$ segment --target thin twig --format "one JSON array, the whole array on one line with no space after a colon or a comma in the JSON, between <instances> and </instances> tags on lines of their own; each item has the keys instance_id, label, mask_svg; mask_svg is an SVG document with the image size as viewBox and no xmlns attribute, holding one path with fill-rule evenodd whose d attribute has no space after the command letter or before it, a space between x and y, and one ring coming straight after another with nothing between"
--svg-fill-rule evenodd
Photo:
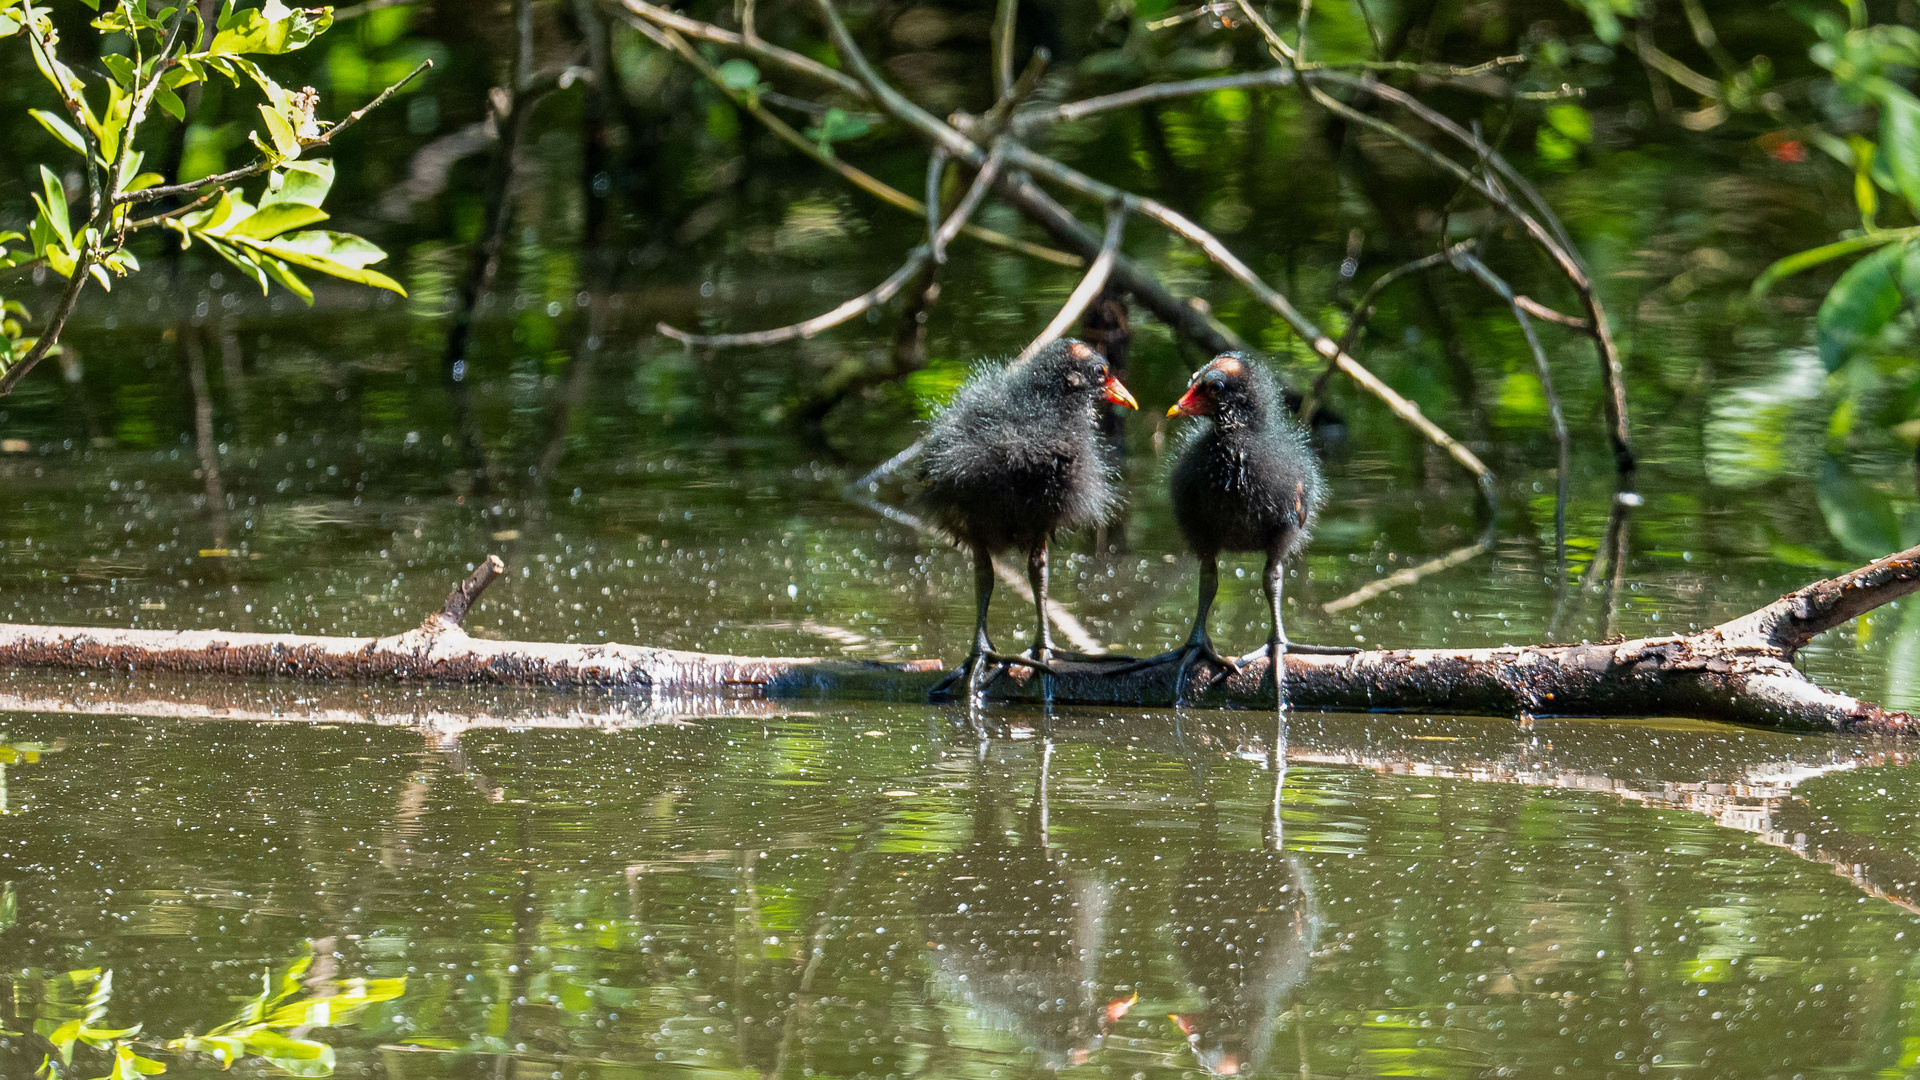
<instances>
[{"instance_id":1,"label":"thin twig","mask_svg":"<svg viewBox=\"0 0 1920 1080\"><path fill-rule=\"evenodd\" d=\"M1465 563L1492 549L1495 542L1495 532L1490 529L1473 544L1455 550L1443 556L1415 566L1408 567L1369 583L1350 593L1322 605L1323 612L1331 614L1357 607L1387 592L1413 584L1429 576Z\"/></svg>"},{"instance_id":2,"label":"thin twig","mask_svg":"<svg viewBox=\"0 0 1920 1080\"><path fill-rule=\"evenodd\" d=\"M1196 95L1223 89L1288 86L1295 81L1294 73L1288 68L1275 68L1258 72L1175 82L1153 83L1126 91L1096 97L1057 106L1025 110L1016 114L1013 123L1014 132L1021 134L1047 124L1076 120L1102 112L1128 108L1146 103Z\"/></svg>"},{"instance_id":3,"label":"thin twig","mask_svg":"<svg viewBox=\"0 0 1920 1080\"><path fill-rule=\"evenodd\" d=\"M837 70L796 52L773 45L756 36L737 34L709 23L685 17L641 0L618 0L625 11L661 27L674 30L689 36L740 49L762 59L819 81L870 103L874 101L873 95L858 81Z\"/></svg>"},{"instance_id":4,"label":"thin twig","mask_svg":"<svg viewBox=\"0 0 1920 1080\"><path fill-rule=\"evenodd\" d=\"M938 243L941 221L940 209L942 180L951 157L943 147L935 147L930 156L926 176L924 206L927 222L927 233L935 263L942 265L947 261L943 244Z\"/></svg>"},{"instance_id":5,"label":"thin twig","mask_svg":"<svg viewBox=\"0 0 1920 1080\"><path fill-rule=\"evenodd\" d=\"M1123 205L1109 208L1102 249L1066 302L1048 325L1015 359L1016 364L1030 360L1048 344L1062 336L1080 317L1087 307L1105 286L1120 247L1127 212Z\"/></svg>"},{"instance_id":6,"label":"thin twig","mask_svg":"<svg viewBox=\"0 0 1920 1080\"><path fill-rule=\"evenodd\" d=\"M1555 515L1556 552L1564 583L1567 506L1570 480L1570 437L1559 397L1555 389L1548 360L1534 329L1531 318L1510 286L1471 252L1459 251L1452 256L1453 265L1476 278L1508 303L1530 349L1548 406L1550 419L1558 450L1558 490Z\"/></svg>"},{"instance_id":7,"label":"thin twig","mask_svg":"<svg viewBox=\"0 0 1920 1080\"><path fill-rule=\"evenodd\" d=\"M203 194L198 198L173 210L146 218L128 222L123 229L129 232L140 230L189 213L216 198L228 189L219 186Z\"/></svg>"},{"instance_id":8,"label":"thin twig","mask_svg":"<svg viewBox=\"0 0 1920 1080\"><path fill-rule=\"evenodd\" d=\"M1388 135L1417 154L1455 176L1514 219L1553 258L1578 293L1586 310L1587 330L1600 355L1605 411L1618 474L1630 477L1635 466L1627 420L1627 406L1621 364L1589 272L1538 193L1500 155L1455 122L1402 91L1372 79L1359 79L1333 74L1319 74L1305 84L1315 101L1344 118ZM1489 176L1483 177L1395 125L1362 112L1322 91L1317 84L1321 79L1352 87L1404 108L1474 151L1542 213L1530 213Z\"/></svg>"},{"instance_id":9,"label":"thin twig","mask_svg":"<svg viewBox=\"0 0 1920 1080\"><path fill-rule=\"evenodd\" d=\"M873 289L811 319L771 330L721 335L694 335L663 322L656 325L660 333L688 345L719 348L766 345L808 338L824 330L844 323L889 300L931 260L934 245L949 242L979 205L999 168L999 158L991 155L966 195L930 241L915 248L896 272Z\"/></svg>"},{"instance_id":10,"label":"thin twig","mask_svg":"<svg viewBox=\"0 0 1920 1080\"><path fill-rule=\"evenodd\" d=\"M837 173L855 186L888 204L918 216L926 214L926 204L898 190L827 152L760 105L756 99L727 84L716 69L673 28L656 25L628 12L622 12L630 25L661 47L675 53L732 100L784 141L818 163ZM1078 267L1084 262L1079 257L970 224L963 231L971 238L1061 265Z\"/></svg>"},{"instance_id":11,"label":"thin twig","mask_svg":"<svg viewBox=\"0 0 1920 1080\"><path fill-rule=\"evenodd\" d=\"M1009 164L1031 171L1107 203L1117 203L1156 221L1200 247L1215 262L1288 323L1317 353L1331 360L1394 413L1448 453L1477 480L1490 505L1496 501L1491 470L1468 449L1425 416L1416 404L1400 395L1329 339L1282 294L1257 275L1215 236L1162 203L1117 189L1013 142L1007 150Z\"/></svg>"},{"instance_id":12,"label":"thin twig","mask_svg":"<svg viewBox=\"0 0 1920 1080\"><path fill-rule=\"evenodd\" d=\"M1017 22L1018 0L998 0L994 22L993 53L996 93L997 97L1004 100L1012 96L1014 80L1014 62L1013 57L1014 39Z\"/></svg>"},{"instance_id":13,"label":"thin twig","mask_svg":"<svg viewBox=\"0 0 1920 1080\"><path fill-rule=\"evenodd\" d=\"M1147 31L1156 31L1167 29L1200 19L1209 15L1220 16L1235 9L1234 0L1222 0L1222 2L1211 3L1181 14L1150 21L1144 24Z\"/></svg>"},{"instance_id":14,"label":"thin twig","mask_svg":"<svg viewBox=\"0 0 1920 1080\"><path fill-rule=\"evenodd\" d=\"M417 0L365 0L365 2L336 10L333 22L337 24L361 17L372 12L391 7L414 3Z\"/></svg>"},{"instance_id":15,"label":"thin twig","mask_svg":"<svg viewBox=\"0 0 1920 1080\"><path fill-rule=\"evenodd\" d=\"M115 201L120 204L135 204L160 198L190 194L208 187L228 184L267 172L280 163L273 159L263 158L246 166L186 183L160 186L122 194ZM315 138L301 141L302 150L329 146L334 138L357 123L434 64L429 58L423 61L405 76L385 89L373 100Z\"/></svg>"},{"instance_id":16,"label":"thin twig","mask_svg":"<svg viewBox=\"0 0 1920 1080\"><path fill-rule=\"evenodd\" d=\"M1464 250L1472 247L1475 241L1470 239L1451 248L1394 267L1374 280L1355 305L1347 327L1338 343L1340 352L1350 354L1358 343L1361 334L1374 309L1374 302L1385 288L1407 276L1447 262L1453 250ZM1299 412L1302 422L1310 424L1323 401L1332 376L1338 369L1337 360L1330 360L1303 399Z\"/></svg>"}]
</instances>

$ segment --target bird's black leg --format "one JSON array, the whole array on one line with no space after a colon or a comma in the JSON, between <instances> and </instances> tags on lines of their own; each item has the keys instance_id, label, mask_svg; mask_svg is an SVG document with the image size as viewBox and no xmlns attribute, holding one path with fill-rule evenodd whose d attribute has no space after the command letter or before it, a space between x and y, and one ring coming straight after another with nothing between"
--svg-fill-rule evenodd
<instances>
[{"instance_id":1,"label":"bird's black leg","mask_svg":"<svg viewBox=\"0 0 1920 1080\"><path fill-rule=\"evenodd\" d=\"M1048 605L1049 577L1049 542L1044 539L1029 553L1028 566L1028 580L1034 596L1037 624L1036 635L1029 655L1043 663L1051 660L1054 650Z\"/></svg>"},{"instance_id":2,"label":"bird's black leg","mask_svg":"<svg viewBox=\"0 0 1920 1080\"><path fill-rule=\"evenodd\" d=\"M973 549L976 590L976 629L969 654L951 673L930 691L930 700L940 701L948 699L955 685L964 680L970 699L976 698L985 686L987 668L1018 664L1049 674L1053 673L1044 661L1016 655L1004 655L995 651L987 633L987 618L994 586L994 569L991 555L984 547L976 545Z\"/></svg>"},{"instance_id":3,"label":"bird's black leg","mask_svg":"<svg viewBox=\"0 0 1920 1080\"><path fill-rule=\"evenodd\" d=\"M1207 626L1218 588L1217 556L1213 553L1201 553L1199 557L1201 571L1196 616L1188 639L1179 647L1168 652L1115 669L1114 674L1121 674L1178 661L1174 684L1176 706L1182 704L1186 671L1196 656L1203 656L1214 664L1230 672L1237 673L1240 667L1235 660L1221 655L1212 644Z\"/></svg>"},{"instance_id":4,"label":"bird's black leg","mask_svg":"<svg viewBox=\"0 0 1920 1080\"><path fill-rule=\"evenodd\" d=\"M931 691L930 696L935 700L942 700L948 696L955 684L965 680L970 698L977 692L977 674L983 658L992 654L993 648L987 634L987 618L994 586L994 573L990 553L976 544L972 549L976 587L976 626L969 654L956 668Z\"/></svg>"}]
</instances>

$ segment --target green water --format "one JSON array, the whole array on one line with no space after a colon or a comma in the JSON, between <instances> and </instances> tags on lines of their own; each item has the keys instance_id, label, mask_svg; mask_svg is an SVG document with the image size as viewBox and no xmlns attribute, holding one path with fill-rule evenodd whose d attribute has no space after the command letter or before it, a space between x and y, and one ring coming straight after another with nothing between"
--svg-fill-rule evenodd
<instances>
[{"instance_id":1,"label":"green water","mask_svg":"<svg viewBox=\"0 0 1920 1080\"><path fill-rule=\"evenodd\" d=\"M110 1021L169 1038L227 1020L268 969L316 955L332 977L407 978L404 995L329 1033L340 1076L448 1077L1152 1075L1697 1076L1907 1076L1917 1058L1914 881L1900 879L1920 806L1915 774L1870 745L1682 725L1296 717L1285 770L1271 768L1272 731L1230 714L1068 714L1036 732L1034 715L996 716L986 739L921 708L834 710L563 731L534 707L512 727L430 735L391 727L130 720L41 713L6 717L5 739L56 748L7 770L0 971L113 969ZM33 1018L47 975L14 975L22 1020ZM205 1062L175 1061L171 1075L215 1075ZM25 1076L29 1054L16 1048L0 1072ZM1850 841L1844 875L1826 864Z\"/></svg>"},{"instance_id":2,"label":"green water","mask_svg":"<svg viewBox=\"0 0 1920 1080\"><path fill-rule=\"evenodd\" d=\"M218 1075L213 1056L164 1050L167 1040L267 1024L235 1075L337 1075L535 1080L701 1073L793 1077L1253 1076L1900 1077L1920 1073L1920 790L1905 747L1684 723L1296 715L1282 744L1271 718L1169 711L1110 714L667 702L555 694L65 678L0 672L0 1031L0 1078L25 1080L74 1017L124 1035L179 1077ZM921 232L775 147L627 35L614 40L643 135L620 160L608 250L583 257L582 151L565 96L524 151L507 259L476 324L463 410L441 384L441 343L482 200L473 161L411 222L365 219L422 142L475 120L492 75L463 62L406 110L374 115L342 173L340 220L385 245L410 299L321 287L316 310L256 295L219 266L142 250L150 271L88 298L52 361L0 402L0 622L384 635L414 627L488 553L510 566L465 620L480 636L882 659L956 658L972 616L971 572L959 553L846 495L982 357L1016 353L1076 285L1078 273L958 241L930 317L927 367L840 405L815 432L795 421L823 382L892 345L894 313L771 350L686 352L653 329L754 330L816 314L888 274ZM1821 280L1793 281L1756 306L1746 289L1769 262L1857 225L1843 171L1768 157L1754 116L1695 139L1651 122L1637 60L1578 72L1599 123L1576 164L1530 161L1523 124L1515 149L1590 261L1625 357L1641 502L1618 504L1592 348L1551 326L1542 334L1575 439L1563 546L1545 396L1509 312L1454 274L1386 292L1359 357L1488 460L1500 506L1374 403L1335 382L1339 429L1322 433L1332 499L1287 588L1290 635L1327 644L1470 646L1688 631L1920 539L1911 447L1911 357L1825 372L1811 346ZM1187 210L1330 328L1374 275L1446 240L1484 234L1489 261L1523 291L1571 311L1565 286L1435 180L1359 138L1333 154L1315 114L1237 92L1165 108L1145 127L1130 114L1049 135L1046 150ZM1053 578L1081 646L1156 653L1185 635L1195 585L1164 496L1165 411L1200 358L1136 309L1124 518L1102 535L1063 538ZM1897 707L1920 708L1920 615L1894 604L1814 642L1799 662L1823 684ZM1182 249L1136 221L1126 251L1258 345L1297 387L1318 374L1304 343ZM1504 53L1513 34L1586 34L1575 7L1467 5L1452 32ZM1805 68L1799 24L1757 6L1722 22L1730 47ZM1215 638L1237 652L1267 635L1252 563L1226 567ZM844 151L903 190L920 191L923 150L885 131ZM488 56L482 19L423 22L457 57ZM955 89L983 67L984 37L899 58L947 56ZM1003 588L993 622L1003 645L1031 632L1031 611ZM1355 590L1453 552L1454 566L1357 603ZM387 49L408 23L392 8L340 48ZM303 54L332 103L355 53ZM912 90L944 109L969 99L927 71ZM93 1080L110 1064L83 1043L65 1076ZM1173 48L1162 75L1227 63ZM0 177L0 209L26 204L19 169ZM980 223L1045 239L991 204ZM492 483L476 484L465 431L487 456ZM1092 47L1063 31L1062 68Z\"/></svg>"}]
</instances>

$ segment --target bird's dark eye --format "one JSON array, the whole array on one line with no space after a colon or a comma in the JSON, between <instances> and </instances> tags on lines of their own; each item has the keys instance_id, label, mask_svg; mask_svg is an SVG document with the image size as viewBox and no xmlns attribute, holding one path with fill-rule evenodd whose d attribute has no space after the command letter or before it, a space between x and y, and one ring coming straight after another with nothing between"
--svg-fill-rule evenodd
<instances>
[{"instance_id":1,"label":"bird's dark eye","mask_svg":"<svg viewBox=\"0 0 1920 1080\"><path fill-rule=\"evenodd\" d=\"M1105 381L1109 376L1108 366L1103 363L1095 366L1094 371L1094 377L1098 380Z\"/></svg>"},{"instance_id":2,"label":"bird's dark eye","mask_svg":"<svg viewBox=\"0 0 1920 1080\"><path fill-rule=\"evenodd\" d=\"M1211 392L1217 393L1223 391L1225 387L1225 381L1221 379L1216 378L1208 380L1208 387Z\"/></svg>"}]
</instances>

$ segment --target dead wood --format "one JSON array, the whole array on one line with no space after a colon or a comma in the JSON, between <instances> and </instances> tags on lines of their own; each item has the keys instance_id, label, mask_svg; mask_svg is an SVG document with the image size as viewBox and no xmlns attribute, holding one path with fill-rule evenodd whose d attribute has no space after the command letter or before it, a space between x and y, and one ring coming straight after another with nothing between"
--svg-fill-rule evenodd
<instances>
[{"instance_id":1,"label":"dead wood","mask_svg":"<svg viewBox=\"0 0 1920 1080\"><path fill-rule=\"evenodd\" d=\"M1814 637L1880 605L1920 590L1920 546L1795 591L1756 611L1693 634L1604 642L1451 650L1372 650L1346 656L1290 655L1285 663L1289 702L1299 710L1514 716L1680 716L1800 730L1904 734L1915 730L1913 718L1821 687L1793 668L1792 657ZM0 624L0 669L48 669L87 673L287 678L332 683L389 682L618 690L655 700L817 698L923 701L943 670L939 660L888 663L820 658L723 656L628 645L498 641L472 637L457 622L502 568L490 558L416 629L388 637L364 638L185 630L118 629ZM1050 680L1018 667L985 688L990 701L1105 706L1160 706L1173 701L1172 666L1117 676L1105 663L1061 663ZM1260 658L1233 674L1199 663L1189 669L1184 699L1203 707L1268 708L1274 699L1267 661Z\"/></svg>"}]
</instances>

